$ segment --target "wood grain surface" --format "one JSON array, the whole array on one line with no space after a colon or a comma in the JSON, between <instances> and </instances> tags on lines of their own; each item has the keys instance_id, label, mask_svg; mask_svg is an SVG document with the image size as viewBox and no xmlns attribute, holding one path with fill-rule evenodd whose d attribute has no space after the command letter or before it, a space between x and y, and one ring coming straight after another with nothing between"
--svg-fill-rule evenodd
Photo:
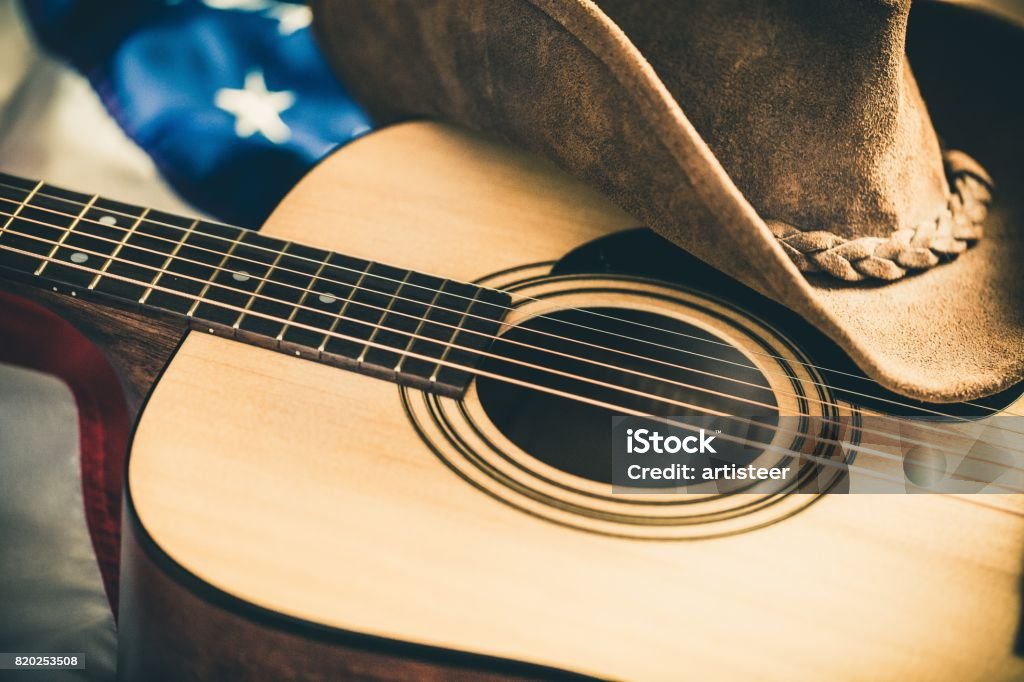
<instances>
[{"instance_id":1,"label":"wood grain surface","mask_svg":"<svg viewBox=\"0 0 1024 682\"><path fill-rule=\"evenodd\" d=\"M120 380L128 406L130 419L134 420L160 373L166 366L189 326L185 321L146 315L68 296L18 282L4 281L2 285L4 291L45 307L72 324L104 353Z\"/></svg>"}]
</instances>

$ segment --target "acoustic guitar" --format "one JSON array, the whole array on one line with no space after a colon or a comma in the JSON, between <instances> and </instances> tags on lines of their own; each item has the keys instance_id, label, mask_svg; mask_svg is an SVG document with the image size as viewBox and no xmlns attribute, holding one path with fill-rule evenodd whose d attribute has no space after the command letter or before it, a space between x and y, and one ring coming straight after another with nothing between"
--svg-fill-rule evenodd
<instances>
[{"instance_id":1,"label":"acoustic guitar","mask_svg":"<svg viewBox=\"0 0 1024 682\"><path fill-rule=\"evenodd\" d=\"M7 176L0 177L0 257L5 289L46 302L76 323L105 347L139 413L127 469L120 617L120 672L126 680L447 679L586 677L625 679L1022 679L1024 663L1015 656L1024 550L1024 503L1011 471L976 494L926 491L962 475L969 453L955 448L957 425L978 424L997 434L1024 411L1021 389L959 406L918 404L880 389L796 316L696 261L548 163L480 136L426 121L370 133L328 158L296 187L259 232L170 215ZM796 472L776 489L619 494L609 481L612 423L619 417L710 416L726 425L753 414L794 420L800 428L774 428L755 461ZM838 494L866 477L899 494Z\"/></svg>"}]
</instances>

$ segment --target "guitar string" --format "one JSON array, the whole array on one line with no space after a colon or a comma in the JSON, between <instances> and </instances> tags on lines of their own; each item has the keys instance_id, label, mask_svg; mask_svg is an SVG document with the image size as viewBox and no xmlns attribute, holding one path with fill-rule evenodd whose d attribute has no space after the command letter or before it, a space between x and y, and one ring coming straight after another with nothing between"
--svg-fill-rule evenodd
<instances>
[{"instance_id":1,"label":"guitar string","mask_svg":"<svg viewBox=\"0 0 1024 682\"><path fill-rule=\"evenodd\" d=\"M971 420L917 405L869 395L851 389L829 386L831 390L877 401L945 418L950 418L967 422ZM698 337L674 330L666 329L601 313L593 310L576 308L575 311L609 319L626 324L648 328L661 332L688 338L710 344L731 348L730 344ZM759 370L756 366L732 362L726 359L677 349L643 339L634 338L593 328L557 318L547 318L561 323L624 338L641 343L658 346L708 359L752 369ZM753 351L754 354L784 361L795 362L803 366L856 379L878 385L877 381L868 377L841 370L785 358L761 351ZM38 195L73 205L80 205L83 203L43 192ZM997 414L1000 410L976 403L964 401L962 404ZM161 221L147 220L149 223L181 231L186 228ZM537 301L537 299L514 292L493 289L497 291L518 297L522 300ZM29 205L28 207L65 216L69 214L43 207ZM105 213L115 214L135 219L134 215L111 209L103 209ZM375 274L370 276L395 283L401 283L398 279ZM249 248L276 253L276 250L248 243ZM27 193L27 189L0 182L0 187L6 187ZM292 258L313 263L319 263L314 259L289 254ZM222 241L230 241L230 239L216 235L203 234L203 236ZM213 225L217 225L245 231L243 228L207 221L203 221ZM343 266L331 266L338 269L360 274L359 271ZM483 304L509 310L503 305L480 301ZM431 290L426 286L407 283L408 286ZM473 286L477 285L457 280L449 280ZM11 203L19 203L12 199L0 197ZM460 298L468 297L452 294ZM282 241L286 245L292 242ZM806 382L811 380L801 379Z\"/></svg>"},{"instance_id":2,"label":"guitar string","mask_svg":"<svg viewBox=\"0 0 1024 682\"><path fill-rule=\"evenodd\" d=\"M694 356L728 364L748 370L753 370L778 376L782 376L777 372L767 371L754 365L734 362L720 357L712 356L653 342L646 339L639 339L612 332L583 325L559 318L554 318L544 315L540 315L536 318L550 320L617 337L666 349L675 352ZM765 390L762 386L724 375L716 374L683 365L671 363L653 358L645 358L634 353L619 349L615 349L552 334L543 330L523 328L529 332L571 341L575 343L597 348L622 355L636 357L658 364L666 365L704 375ZM945 418L964 423L974 423L973 420L916 405L912 405L889 399L872 396L843 387L828 386L812 379L796 377L797 381L828 389L836 393L861 397L915 410L919 412ZM337 269L366 275L372 277L427 290L436 293L428 287L400 281L393 278L375 274L366 273L344 266L330 265ZM768 353L753 351L753 354L776 359L785 362L794 362L799 365L842 374L846 373L793 359L785 358ZM614 320L626 323L641 324L636 322L601 314L591 310L575 308L570 310L581 312L592 313ZM679 334L685 337L711 344L732 347L727 344L686 334ZM187 231L186 228L156 221L148 220L147 222L172 228L181 231ZM69 217L71 215L48 208L32 206L31 208ZM143 235L148 238L163 241L177 245L177 241L153 235ZM221 252L188 244L188 248L223 255ZM995 415L999 411L988 407L966 402L962 404L979 407ZM237 260L253 263L265 267L266 263L251 259L233 256ZM286 272L290 272L309 277L309 273L283 268L270 268ZM252 244L245 244L250 248L276 253L277 251ZM480 300L479 304L498 307L504 310L511 310L511 308ZM220 241L233 241L227 238L203 233L203 236ZM1005 427L1000 426L996 429L1019 435L1024 435L1024 433ZM346 283L319 277L323 281L344 286L352 286ZM313 263L319 263L315 260L289 254L289 256L297 260L303 260ZM537 300L530 297L520 295L514 292L503 292L514 296L518 296L523 300ZM677 333L673 330L667 330L652 326L640 324L642 326L664 332ZM446 292L455 298L470 299L467 296ZM368 291L375 292L391 296L387 292L363 287ZM419 303L419 301L398 296L396 291L395 297L399 299ZM467 312L467 316L480 319L490 319ZM69 203L74 202L49 195L43 195ZM0 197L0 200L16 203L12 199ZM443 306L431 306L450 311L457 312ZM508 323L500 320L499 324L503 326L512 326ZM116 211L104 211L117 213L130 217L135 217ZM232 229L237 229L244 233L245 229L226 226ZM97 224L96 220L86 220L85 222ZM84 236L99 239L94 235L82 235ZM55 229L69 229L49 225ZM882 418L890 418L884 415L878 416ZM291 242L282 242L288 246ZM163 252L156 252L163 256ZM113 229L115 226L106 226ZM205 263L198 263L205 266Z\"/></svg>"},{"instance_id":3,"label":"guitar string","mask_svg":"<svg viewBox=\"0 0 1024 682\"><path fill-rule=\"evenodd\" d=\"M565 377L571 379L600 386L615 391L636 395L657 402L670 404L700 413L706 414L757 427L764 427L763 423L750 419L714 410L711 410L687 403L621 386L543 366L525 362L519 360L472 349L454 343L454 335L451 343L396 329L389 329L378 324L352 318L351 321L368 326L376 330L382 329L408 336L413 339L417 338L440 345L448 346L479 356L494 358L498 360ZM324 330L277 317L256 313L246 307L242 308L219 301L204 299L201 294L197 296L187 294L162 287L153 287L163 291L195 300L194 308L200 303L226 308L244 314L252 314L288 325L303 327L319 334L325 334ZM105 272L104 276L109 276L138 285L137 280L109 274L105 270L101 271L85 267L79 264L28 252L4 245L0 245L3 248L30 256L36 259L41 259L49 263L53 262L65 267L70 267L91 272ZM876 457L896 461L901 461L900 457L875 450L864 445L859 445L857 450ZM197 282L210 286L227 289L236 293L245 293L252 297L256 295L251 292L240 292L230 286L185 275L179 275ZM997 465L1012 470L1020 470L1015 467L1008 467L1004 464L981 458L965 456L965 460L981 462ZM381 348L380 344L372 343L344 335L327 332L326 335L334 336ZM12 232L15 234L53 246L54 242L34 235L29 235L18 232ZM794 435L805 435L799 432L770 426L778 432ZM108 255L83 249L79 250L84 253L89 253L108 259ZM136 267L159 271L157 267L131 263ZM841 441L818 438L817 441L841 445ZM404 353L386 346L382 346L386 350L400 356ZM821 419L822 422L840 426L840 424L827 419ZM306 308L311 311L326 315L323 311L313 308ZM1003 488L1008 492L1019 492L1015 489ZM921 442L921 444L935 447L934 444ZM929 467L921 467L934 471L940 470ZM275 299L268 299L283 303L291 303ZM406 347L411 349L412 339ZM367 306L379 310L384 310L374 306ZM654 414L645 416L657 417ZM955 454L960 454L950 450Z\"/></svg>"},{"instance_id":4,"label":"guitar string","mask_svg":"<svg viewBox=\"0 0 1024 682\"><path fill-rule=\"evenodd\" d=\"M661 344L657 344L644 339L637 339L604 330L600 330L589 327L558 318L548 318L542 314L539 318L544 318L575 326L584 328L614 336L618 336L642 343L658 346L672 350L676 352L688 354L730 364L747 369L753 369L763 372L766 371L755 366L733 362L726 360L726 359L693 352L687 350L674 348ZM925 408L918 405L911 405L876 396L871 396L843 387L828 386L828 388L834 392L843 394L854 395L903 407L907 407L913 410L927 414L932 414L941 417L967 423L972 423L972 420L931 409ZM677 334L715 345L722 345L728 347L728 344L721 343L711 340L680 333L672 330L659 329L650 325L645 325L629 320L622 320L613 316L604 315L595 311L583 309L575 309L578 311L598 315L622 322L648 327L660 331L670 333ZM766 353L760 353L754 350L754 354L770 357L785 361L794 362L804 366L813 367L823 371L841 374L857 378L862 380L873 381L868 378L809 363L805 363L795 359L791 360ZM710 375L730 381L754 386L763 389L763 386L758 386L749 382L743 382L734 378L721 375ZM994 414L999 411L986 406L964 401L962 404L980 408ZM158 221L148 220L152 224L162 225L177 230L185 230L185 228L178 226ZM381 275L365 273L370 276L385 280L399 283L400 285L404 283L394 279ZM52 195L42 194L42 196L48 196L64 203L75 204L74 201ZM247 244L248 247L275 253L275 250L252 244ZM603 348L605 350L624 355L636 355L625 351L615 349ZM820 386L825 386L812 380L797 377L796 380L806 383L810 383ZM537 300L512 292L503 292L513 296L518 296L523 300ZM526 328L526 331L540 334L551 335L550 332L545 332L541 330ZM1006 431L1020 435L1024 434L1015 430L1002 427L996 427L1000 430ZM68 215L43 207L33 207L33 208L63 215ZM504 306L484 301L479 301L483 305L487 305L499 307L506 309ZM217 240L228 241L227 238L216 235L205 235ZM358 272L353 269L342 266L331 265L339 270L348 270L354 272ZM672 364L652 358L647 358L647 360L661 364ZM220 255L220 253L209 249L204 249L190 245L189 247L211 252ZM173 240L157 237L154 235L148 235L149 238L157 239L170 242ZM135 217L128 214L114 210L106 212L117 213L124 216ZM255 263L264 266L265 264L258 261L243 258L242 260ZM307 259L303 257L291 255L292 258L316 262L312 259ZM710 374L694 368L685 368L691 371L704 374ZM430 288L410 283L405 283L409 286L427 289ZM572 341L586 345L594 346L596 345L571 339ZM449 295L460 298L469 298L453 293ZM472 314L467 312L468 316L473 317L482 317ZM308 273L302 273L299 271L292 271L305 276ZM508 323L502 322L498 323L506 327ZM20 189L10 185L5 185L13 189ZM330 280L323 281L332 281L338 284L346 284ZM402 300L409 300L402 297L396 297ZM12 203L15 203L11 199L6 199ZM233 227L230 229L242 229ZM283 242L287 245L291 242ZM289 271L286 268L281 270ZM371 291L378 291L370 289L366 288ZM95 223L97 221L87 221Z\"/></svg>"},{"instance_id":5,"label":"guitar string","mask_svg":"<svg viewBox=\"0 0 1024 682\"><path fill-rule=\"evenodd\" d=\"M643 377L713 395L769 409L774 411L776 409L774 405L737 396L694 385L620 366L612 365L581 356L577 356L541 346L537 346L512 339L494 336L476 330L464 328L460 326L436 321L429 321L430 323L485 337L492 340L500 339L504 342L568 358L573 360ZM672 366L681 369L732 381L771 392L771 388L721 375L706 372L690 367L663 362L653 358L648 358L623 351L622 354L633 356L643 360ZM170 263L175 260L192 263L219 272L237 272L234 270L177 256L168 258L160 268L153 266L142 266L132 263L137 267L143 267L157 271L158 275L153 279L154 283L162 275L167 274L166 270ZM895 436L891 433L874 429L861 428L861 432L884 436L900 443L909 443L928 446L933 448L937 447L934 443L916 440L905 436ZM271 297L261 296L259 300L268 300L311 311L336 320L335 325L341 318L340 314L335 315L326 311ZM317 292L311 288L304 288L252 275L246 275L253 280L264 283L269 282L281 286L294 289L304 294L301 300L305 300L308 294ZM262 289L262 285L251 291L236 288L232 286L218 283L211 284L241 294L250 294L250 301L245 308L247 308L253 304ZM775 393L801 400L806 400L824 406L830 405L827 401L807 396L777 390ZM951 435L950 431L926 423L916 425L920 428L946 436ZM423 322L429 322L424 318L396 310L384 310L385 314L391 313ZM101 241L122 244L123 239L115 240L95 235L78 235ZM349 286L354 290L347 297L351 299L357 289L388 296L391 296L385 292L348 285L344 286ZM891 421L898 427L906 424L897 418L881 415L873 419L885 419ZM143 247L132 245L130 248L163 256L167 254ZM83 248L81 252L101 256L99 257L109 260L114 256L92 251ZM205 249L210 252L222 257L222 262L230 259L239 257L232 255ZM349 305L353 304L380 311L380 307L352 300ZM585 345L595 345L568 338L555 335L555 338ZM208 285L212 283L206 280L186 275L185 278ZM504 322L493 321L488 318L472 316L505 326L515 326ZM412 300L416 304L429 308L438 307L424 302ZM45 225L46 224L22 216L21 221ZM953 450L939 447L938 449L955 455L960 454ZM986 441L976 440L975 443L992 446L993 444ZM997 427L994 428L1012 433L1019 433L1013 430ZM462 314L459 310L447 308L440 308L455 313ZM790 379L789 375L780 374L776 372L770 373ZM19 232L11 232L15 235L33 237ZM266 268L269 264L250 261L258 264ZM973 458L983 462L994 463L989 460ZM57 250L56 245L49 255L54 255ZM57 246L64 245L63 239L58 241ZM617 350L598 346L604 350L613 351ZM36 241L44 241L41 237L35 236ZM81 222L81 217L77 217L75 222ZM110 228L124 230L127 228L115 228ZM130 232L138 226L134 225ZM91 289L95 285L91 285L87 288ZM41 272L42 266L36 272ZM189 313L186 317L193 317ZM199 292L201 298L203 292ZM193 305L193 309L199 304ZM524 329L531 331L528 327ZM471 315L466 311L466 315Z\"/></svg>"},{"instance_id":6,"label":"guitar string","mask_svg":"<svg viewBox=\"0 0 1024 682\"><path fill-rule=\"evenodd\" d=\"M773 410L775 406L761 402L753 401L741 397L704 388L640 372L626 368L614 366L578 356L574 356L551 349L527 344L510 339L502 339L506 342L553 354L564 356L579 361L602 366L611 369L649 378L667 383L670 383L701 392L716 395L741 402L744 402ZM880 435L893 440L899 443L910 443L927 446L936 449L943 450L957 456L960 455L955 450L938 447L933 443L913 439L907 436L893 436L891 433L874 429L863 428L861 432ZM179 257L178 260L189 262L221 272L230 271L225 268L211 266L213 265ZM262 289L262 285L253 292L242 289L236 289L235 287L216 284L218 287L241 293L251 294L258 293ZM917 424L920 428L944 435L949 435L949 432L944 429L932 427L931 425L925 425ZM795 398L809 400L824 405L828 404L824 401L812 398L808 396L800 396L780 391L778 392L783 395L788 395ZM84 235L80 234L79 236L84 236L101 241L116 242L119 246L125 238L117 240L109 239L95 235ZM305 289L290 285L274 282L276 284L296 289L301 291L305 294L314 293L311 289ZM132 245L132 248L153 253L162 257L167 255L161 252ZM168 265L166 262L163 267L159 269L152 266L146 266L148 269L159 270L157 278L161 275L166 274L165 270ZM317 309L311 309L307 306L300 306L306 309L327 316L331 315L325 311ZM88 252L109 260L113 254L106 254L90 251ZM417 316L397 311L393 311L395 314L419 320ZM224 254L212 251L210 252L222 257L222 262L226 262L231 254ZM494 338L475 330L467 329L463 329L464 332L487 336L489 338ZM430 323L449 327L457 330L460 328L453 325L437 322ZM357 305L379 310L379 308L363 303L352 301ZM271 298L269 299L283 304L294 305L291 301L286 301ZM894 422L898 427L904 424L898 420L887 417L881 417ZM185 277L200 282L208 287L210 283L193 277ZM26 217L22 217L22 221L33 222L39 224L45 224ZM991 463L996 463L977 457L967 459ZM975 444L992 445L986 441L975 440ZM130 232L137 227L142 218L140 217L129 231ZM255 280L264 282L271 281L263 278L253 277ZM247 308L255 302L256 298L252 296ZM75 218L76 223L81 221L81 215ZM699 371L684 366L683 369L694 371ZM31 236L16 232L12 234L18 234L22 236ZM268 264L262 263L258 263L262 268ZM57 247L55 246L51 255L56 252ZM57 245L58 247L64 240L60 240ZM377 293L386 294L375 290L371 290ZM49 226L55 229L61 229L53 226ZM37 272L41 271L43 267L40 267ZM730 379L730 377L720 377L726 379ZM193 307L194 308L198 305L198 301ZM648 358L642 358L648 360L655 360ZM152 281L158 281L155 277ZM1009 429L1009 432L1017 433ZM416 303L423 305L420 301ZM353 296L354 292L348 296ZM38 240L42 238L35 237ZM764 389L764 386L758 387ZM1007 430L999 428L998 430ZM62 237L66 236L66 232ZM304 296L302 300L306 300ZM572 341L576 340L566 339Z\"/></svg>"},{"instance_id":7,"label":"guitar string","mask_svg":"<svg viewBox=\"0 0 1024 682\"><path fill-rule=\"evenodd\" d=\"M440 364L478 376L485 377L618 412L666 423L674 427L697 432L699 428L677 420L639 411L623 405L617 405L543 385L446 360L440 360L409 351L397 352L380 343L358 339L340 333L330 332L334 337L366 344L402 355ZM905 480L851 464L836 462L827 458L770 444L756 443L755 447L777 452L799 459L806 459L844 471L855 471L866 476L905 485ZM1000 506L986 505L954 493L933 492L953 499L989 507L994 510L1024 517L1024 513ZM96 269L43 256L44 260L90 273L99 273ZM753 444L748 439L735 437L728 434L715 434L723 440L748 445ZM155 287L160 290L194 300L202 300L197 296L179 292L161 287ZM38 254L7 246L6 250L34 258L41 258ZM1001 489L1008 493L1020 493L1024 491L995 484L972 481ZM282 318L251 311L253 315L276 322L284 322ZM812 437L811 443L819 442L843 445L842 441ZM218 306L239 312L244 312L244 308L223 303L215 302ZM301 323L290 322L295 326L319 333L323 331ZM104 276L124 281L134 283L130 278L108 273ZM902 458L884 453L877 453L886 459L897 460ZM655 400L665 401L655 396ZM858 446L858 454L863 450Z\"/></svg>"},{"instance_id":8,"label":"guitar string","mask_svg":"<svg viewBox=\"0 0 1024 682\"><path fill-rule=\"evenodd\" d=\"M981 501L968 497L963 497L959 495L955 494L948 494L948 496L952 497L961 501L978 506L991 509L1002 512L1011 514L1018 515L1014 510ZM42 182L39 182L29 195L29 198L38 191L43 184ZM16 210L14 215L10 217L11 219L7 221L9 225L10 223L20 210L23 206L19 206L18 210ZM847 374L838 370L830 370L827 368L818 368L827 371L831 371L836 372L842 374ZM855 375L848 375L850 376L858 378L858 379L870 381L867 377L862 377ZM197 221L193 222L193 228L197 222ZM32 255L34 254L26 253L26 255ZM964 403L969 405L973 403L971 403ZM985 409L992 409L987 407ZM523 297L524 299L529 297ZM980 407L984 407L986 406L978 406ZM27 203L28 199L25 200ZM805 363L799 363L802 364L807 364Z\"/></svg>"},{"instance_id":9,"label":"guitar string","mask_svg":"<svg viewBox=\"0 0 1024 682\"><path fill-rule=\"evenodd\" d=\"M768 387L728 376L705 371L694 367L672 363L654 358L650 358L619 349L611 348L554 334L540 330L529 328L521 328L527 331L548 336L573 343L592 347L626 356L638 358L642 360L675 368L752 387L760 390L773 391ZM383 291L366 287L353 286L352 284L325 279L321 276L312 276L308 273L297 271L234 255L230 255L231 259L252 263L258 265L262 268L267 268L267 274L276 269L285 272L290 272L307 277L311 277L311 281L317 279L351 288L355 290L367 291L407 301L430 308L435 308L475 318L497 323L502 326L508 327L516 326L504 321L494 321L479 315L453 309L399 296L397 291L393 294ZM503 339L507 342L566 357L591 364L597 364L616 370L671 383L698 391L717 395L731 399L773 409L774 407L762 402L754 402L735 395L718 392L712 390L651 375L626 368L610 365L579 356L575 356L540 346L535 346L508 339ZM710 359L720 360L744 369L749 369L790 379L789 375L781 374L776 371L768 371L752 365L747 365L709 356L705 356L681 349L677 349L659 344L654 344L668 349L683 353L693 354ZM277 285L299 290L307 294L316 292L311 289L307 289L260 277L249 275L255 281L270 282ZM214 267L210 264L185 258L180 256L175 258L168 258L167 261L176 260L186 262L220 271L226 271L226 268ZM778 390L778 394L799 399L806 399L819 404L824 405L828 402L807 396L802 396ZM102 225L112 230L119 230L123 231L127 228L107 225L94 220L83 220L82 216L76 216L74 221ZM921 428L948 436L949 431L940 427L918 424ZM36 220L21 216L21 220L38 224L60 230L70 230L70 227L66 228L47 224ZM190 248L211 253L223 257L223 260L228 260L228 256L221 252L192 245L186 245ZM168 255L163 252L134 245L129 245L134 249L155 254L162 257ZM904 424L897 418L885 415L878 415L874 420L885 419L899 425ZM102 241L113 242L113 240L95 235L79 233L79 236ZM177 245L177 241L153 235L141 235L147 238L163 241ZM990 427L988 427L1018 435L1024 435L1016 430L1000 426ZM795 380L821 387L826 386L818 382L797 377L793 377ZM41 210L46 211L67 217L71 216L43 207L32 207ZM589 327L583 327L588 330L621 336L613 333ZM415 315L394 311L395 314L418 319ZM886 432L874 430L874 433L892 438L892 435ZM443 292L457 297L466 299L470 297L456 295L450 292ZM925 445L933 445L928 443L917 441L905 441ZM474 330L466 329L467 333L483 334ZM332 267L356 271L350 268L332 265ZM169 263L165 263L160 270L165 270L169 267ZM361 275L382 277L378 275L372 275L364 271ZM440 293L427 287L420 287L434 293ZM357 305L362 305L366 307L373 307L363 303L353 302ZM327 315L325 311L314 309L315 312ZM645 342L647 340L626 338L630 340ZM970 424L976 423L966 419L960 420ZM403 281L398 284L408 284L412 286L419 286ZM272 299L278 302L292 304L291 302ZM442 323L431 321L432 324L438 324L451 327ZM109 258L107 254L97 254L102 257ZM545 316L537 316L538 318L555 319L560 318L545 318ZM482 301L478 302L482 304L495 305ZM220 238L226 241L238 241L224 238ZM251 244L244 244L248 247L256 248ZM242 293L249 293L242 289L237 289ZM0 197L0 200L12 201L11 200ZM784 361L790 361L785 358L777 358ZM235 290L232 286L227 288ZM509 311L503 306L498 306ZM283 251L277 255L283 255ZM383 278L395 281L391 278ZM984 444L992 445L983 441ZM833 389L838 391L843 389Z\"/></svg>"},{"instance_id":10,"label":"guitar string","mask_svg":"<svg viewBox=\"0 0 1024 682\"><path fill-rule=\"evenodd\" d=\"M570 393L549 387L444 360L439 361L417 353L405 351L402 355L439 363L468 373L493 379L615 411L628 413L641 417L670 424L675 427L698 431L696 427L664 417L641 412L630 408ZM844 472L855 471L870 477L905 485L905 480L851 464L837 462L818 456L772 445L758 444L766 450L773 450L798 459L809 460ZM967 493L933 492L939 495L958 501L1023 518L1024 512L992 503L987 500L979 500ZM748 444L748 439L740 439L726 434L720 436L725 440ZM7 247L12 251L38 259L37 254ZM280 318L258 313L252 313L260 317L280 322ZM91 272L96 269L71 264L69 267ZM131 283L132 279L112 274L107 276ZM296 326L318 332L316 328L299 323L292 323ZM1003 486L995 486L1014 494L1021 491ZM155 288L180 296L180 292L159 287ZM223 307L240 311L239 307L224 304ZM373 346L391 350L380 344L369 342ZM333 332L334 337L351 338ZM188 294L184 297L195 299L199 297ZM63 261L50 260L67 266ZM828 439L815 439L824 442Z\"/></svg>"}]
</instances>

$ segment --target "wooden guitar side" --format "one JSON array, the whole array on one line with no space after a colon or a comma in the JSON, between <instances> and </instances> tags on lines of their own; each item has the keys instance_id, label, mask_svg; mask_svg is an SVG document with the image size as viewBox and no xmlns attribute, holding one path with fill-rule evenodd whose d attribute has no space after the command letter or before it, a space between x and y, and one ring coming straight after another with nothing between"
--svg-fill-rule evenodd
<instances>
[{"instance_id":1,"label":"wooden guitar side","mask_svg":"<svg viewBox=\"0 0 1024 682\"><path fill-rule=\"evenodd\" d=\"M557 525L498 502L462 480L432 452L413 428L394 384L201 334L189 334L149 398L135 435L128 470L129 496L121 622L124 679L310 679L480 676L484 672L529 678L559 670L600 677L640 679L1020 679L1024 665L1014 654L1024 540L1024 520L1013 514L933 495L832 496L775 525L725 538L686 542L648 542L599 535ZM323 163L295 189L265 226L265 233L441 276L469 280L524 264L555 260L582 243L634 225L630 217L544 163L482 139L433 124L415 122L359 139ZM1019 495L995 502L1020 506Z\"/></svg>"}]
</instances>

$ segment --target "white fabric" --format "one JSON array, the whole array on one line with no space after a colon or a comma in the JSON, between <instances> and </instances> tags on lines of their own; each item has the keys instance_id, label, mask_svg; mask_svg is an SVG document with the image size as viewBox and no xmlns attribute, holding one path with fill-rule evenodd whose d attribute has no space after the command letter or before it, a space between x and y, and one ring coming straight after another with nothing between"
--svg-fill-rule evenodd
<instances>
[{"instance_id":1,"label":"white fabric","mask_svg":"<svg viewBox=\"0 0 1024 682\"><path fill-rule=\"evenodd\" d=\"M87 530L81 493L77 416L70 390L56 378L0 364L0 652L84 652L87 667L84 671L12 673L0 670L0 679L107 681L115 678L116 633ZM41 53L32 41L15 0L0 0L0 171L178 213L197 214L164 184L148 157L121 132L83 76Z\"/></svg>"},{"instance_id":2,"label":"white fabric","mask_svg":"<svg viewBox=\"0 0 1024 682\"><path fill-rule=\"evenodd\" d=\"M0 561L0 653L81 653L87 662L85 670L40 673L0 671L0 679L94 681L113 680L116 663L116 634L85 520L81 486L77 410L73 396L64 382L45 374L0 364Z\"/></svg>"},{"instance_id":3,"label":"white fabric","mask_svg":"<svg viewBox=\"0 0 1024 682\"><path fill-rule=\"evenodd\" d=\"M44 179L49 183L180 214L196 215L197 211L176 196L159 176L150 158L129 140L109 115L86 79L70 68L40 52L29 36L15 0L0 0L0 171L35 179Z\"/></svg>"}]
</instances>

